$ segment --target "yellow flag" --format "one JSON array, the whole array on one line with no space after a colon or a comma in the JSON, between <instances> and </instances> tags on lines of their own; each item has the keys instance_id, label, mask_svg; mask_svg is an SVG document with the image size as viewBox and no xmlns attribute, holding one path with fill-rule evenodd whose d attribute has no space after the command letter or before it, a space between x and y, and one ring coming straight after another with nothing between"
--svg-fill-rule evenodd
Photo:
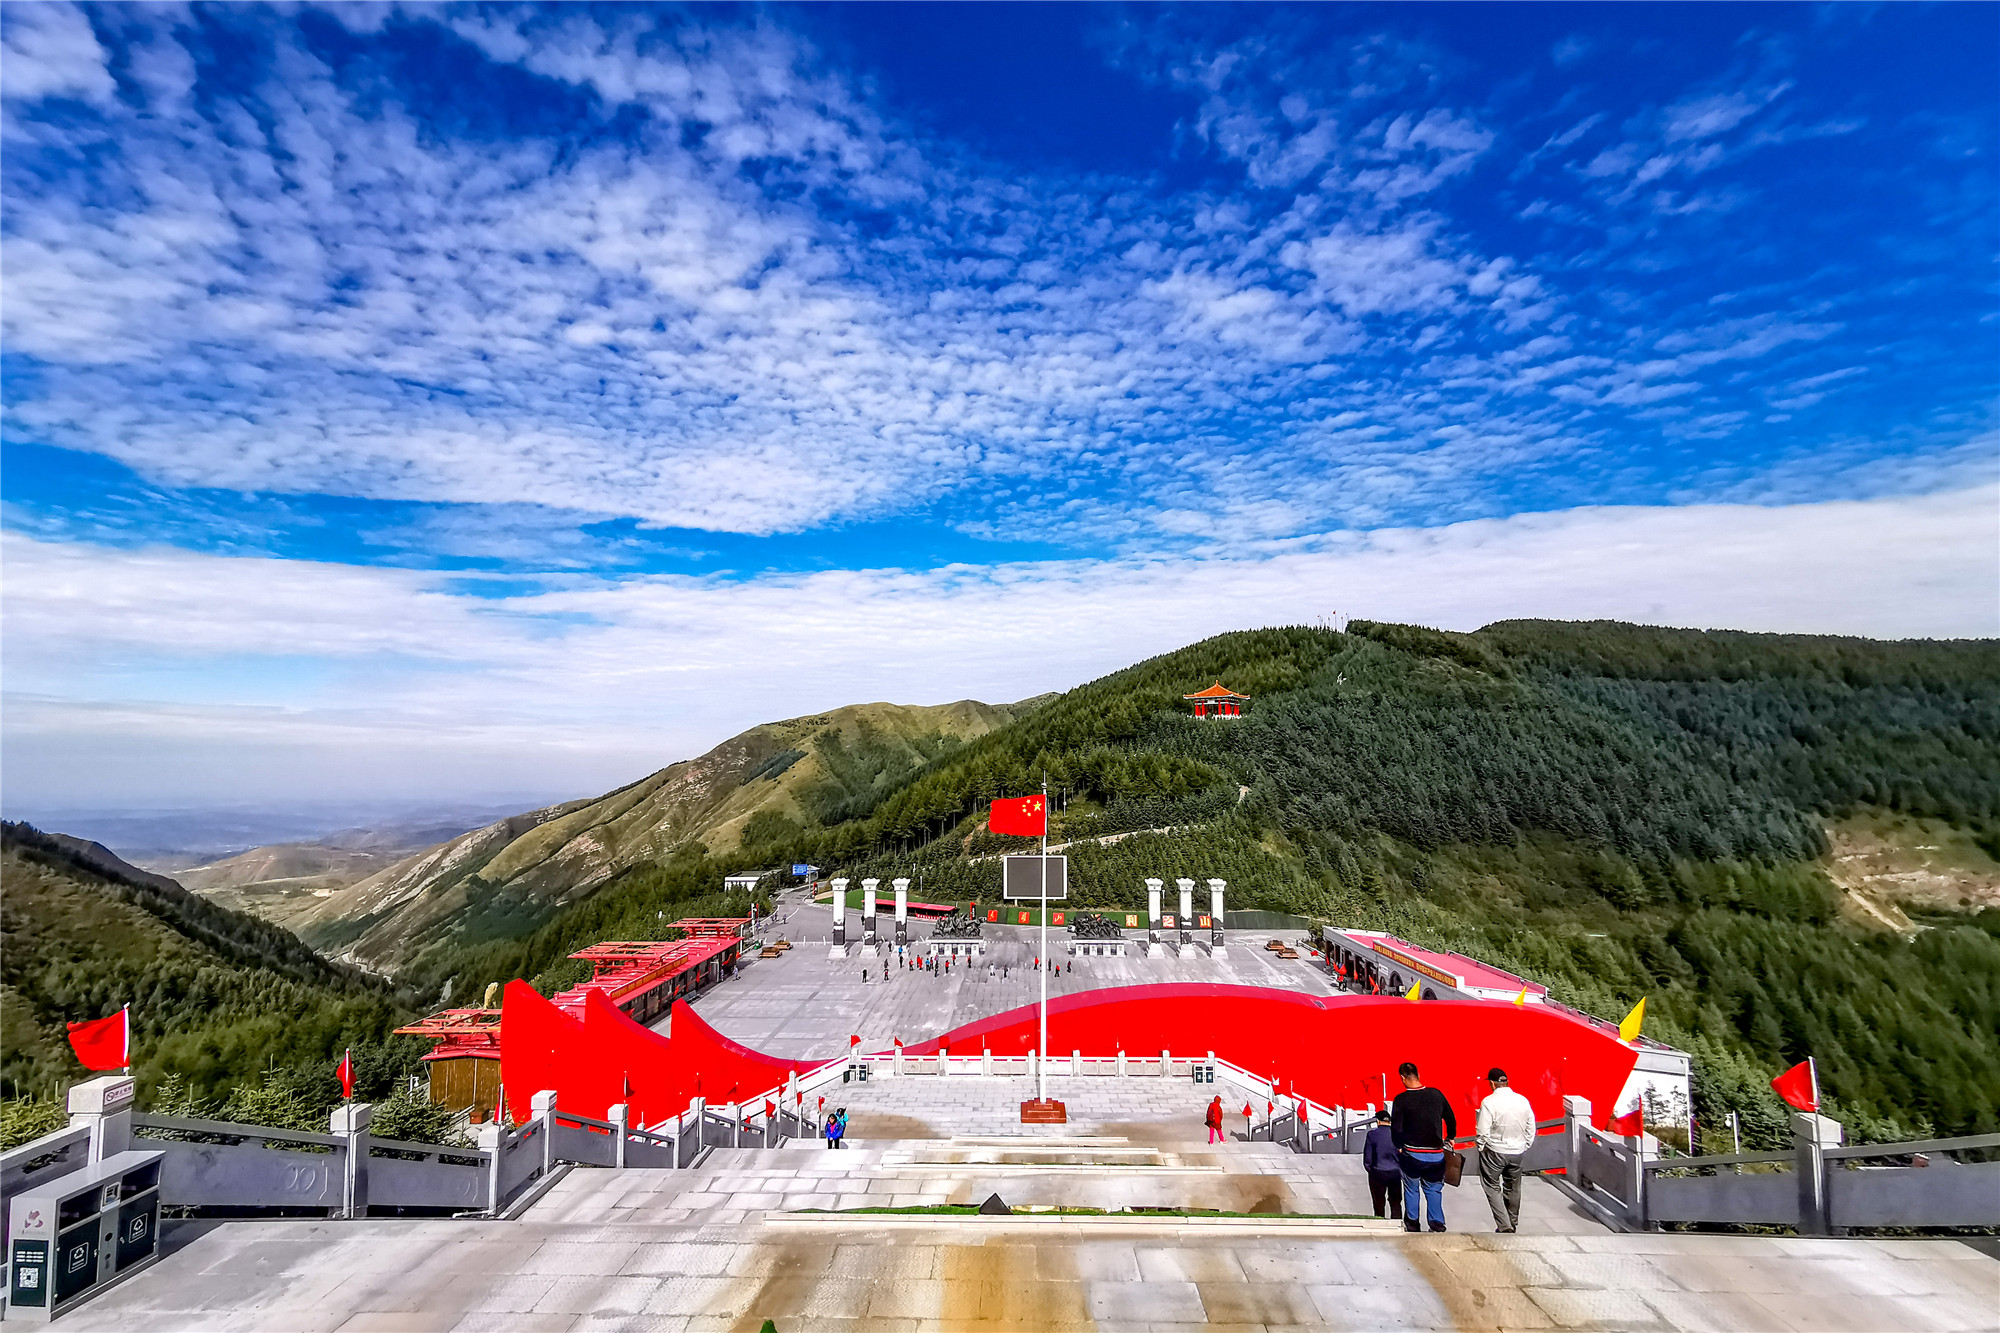
<instances>
[{"instance_id":1,"label":"yellow flag","mask_svg":"<svg viewBox=\"0 0 2000 1333\"><path fill-rule=\"evenodd\" d=\"M1420 982L1412 985L1405 998L1413 1002L1420 1001L1421 995L1421 987Z\"/></svg>"},{"instance_id":2,"label":"yellow flag","mask_svg":"<svg viewBox=\"0 0 2000 1333\"><path fill-rule=\"evenodd\" d=\"M1646 1001L1643 996L1627 1016L1619 1024L1620 1039L1627 1042L1635 1041L1640 1034L1645 1012Z\"/></svg>"},{"instance_id":3,"label":"yellow flag","mask_svg":"<svg viewBox=\"0 0 2000 1333\"><path fill-rule=\"evenodd\" d=\"M1525 1006L1527 1001L1527 991L1525 985L1512 1003L1516 1005Z\"/></svg>"}]
</instances>

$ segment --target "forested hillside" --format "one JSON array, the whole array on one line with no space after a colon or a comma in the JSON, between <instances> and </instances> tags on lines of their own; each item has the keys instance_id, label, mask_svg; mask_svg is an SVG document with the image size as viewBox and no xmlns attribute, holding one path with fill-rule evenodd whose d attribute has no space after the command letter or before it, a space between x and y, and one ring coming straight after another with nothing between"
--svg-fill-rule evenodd
<instances>
[{"instance_id":1,"label":"forested hillside","mask_svg":"<svg viewBox=\"0 0 2000 1333\"><path fill-rule=\"evenodd\" d=\"M148 1093L169 1073L179 1073L190 1094L218 1098L259 1083L267 1067L326 1064L347 1045L367 1047L375 1061L407 1062L409 1053L389 1033L409 1012L381 981L325 961L288 932L250 916L218 907L158 876L123 877L87 862L63 842L20 824L5 824L0 836L0 1097L51 1096L66 1084L88 1076L67 1048L64 1024L131 1007L135 1072Z\"/></svg>"},{"instance_id":2,"label":"forested hillside","mask_svg":"<svg viewBox=\"0 0 2000 1333\"><path fill-rule=\"evenodd\" d=\"M1813 1053L1837 1108L1855 1132L2000 1129L2000 912L1930 912L1910 935L1850 923L1825 863L1828 821L1860 811L1945 822L1989 855L2000 850L2000 646L1661 630L1609 623L1504 622L1470 635L1356 621L1346 632L1300 628L1223 635L1079 687L926 764L893 789L749 839L738 857L675 860L629 873L608 891L593 921L561 914L528 943L436 958L431 981L461 974L460 986L545 970L599 924L643 927L654 905L714 890L732 866L806 860L853 875L923 872L927 896L992 896L998 869L978 858L1014 842L983 831L986 801L1051 786L1058 839L1153 827L1176 831L1072 848L1072 877L1083 905L1141 906L1145 875L1229 878L1234 902L1386 929L1521 969L1584 1008L1615 1016L1646 994L1652 1033L1697 1053L1699 1109L1746 1112L1754 1138L1779 1135L1783 1118L1764 1081L1781 1066ZM1179 696L1218 680L1252 697L1248 717L1224 723L1193 720Z\"/></svg>"}]
</instances>

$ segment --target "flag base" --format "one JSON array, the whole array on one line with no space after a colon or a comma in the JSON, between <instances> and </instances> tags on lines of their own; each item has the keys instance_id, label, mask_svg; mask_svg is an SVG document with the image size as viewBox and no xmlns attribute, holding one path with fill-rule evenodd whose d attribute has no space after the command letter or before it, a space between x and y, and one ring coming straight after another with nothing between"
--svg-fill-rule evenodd
<instances>
[{"instance_id":1,"label":"flag base","mask_svg":"<svg viewBox=\"0 0 2000 1333\"><path fill-rule=\"evenodd\" d=\"M1067 1124L1066 1104L1054 1099L1031 1099L1020 1102L1021 1122L1025 1124Z\"/></svg>"}]
</instances>

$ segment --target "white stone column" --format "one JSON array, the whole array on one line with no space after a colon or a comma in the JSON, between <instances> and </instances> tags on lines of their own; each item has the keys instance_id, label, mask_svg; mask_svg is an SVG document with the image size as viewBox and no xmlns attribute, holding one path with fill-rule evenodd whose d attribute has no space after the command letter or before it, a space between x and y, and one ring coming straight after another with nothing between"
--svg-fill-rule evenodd
<instances>
[{"instance_id":1,"label":"white stone column","mask_svg":"<svg viewBox=\"0 0 2000 1333\"><path fill-rule=\"evenodd\" d=\"M833 959L842 959L846 956L845 897L849 880L845 878L837 878L832 881L832 907L833 915L832 936L829 957Z\"/></svg>"},{"instance_id":2,"label":"white stone column","mask_svg":"<svg viewBox=\"0 0 2000 1333\"><path fill-rule=\"evenodd\" d=\"M907 878L897 878L892 881L895 897L895 943L900 949L908 944L908 891L911 881Z\"/></svg>"},{"instance_id":3,"label":"white stone column","mask_svg":"<svg viewBox=\"0 0 2000 1333\"><path fill-rule=\"evenodd\" d=\"M862 921L863 933L861 955L865 957L874 957L877 953L877 891L880 881L874 877L862 880L863 896L863 910Z\"/></svg>"},{"instance_id":4,"label":"white stone column","mask_svg":"<svg viewBox=\"0 0 2000 1333\"><path fill-rule=\"evenodd\" d=\"M1222 955L1226 952L1224 938L1225 898L1226 880L1211 877L1207 882L1211 897L1211 955Z\"/></svg>"},{"instance_id":5,"label":"white stone column","mask_svg":"<svg viewBox=\"0 0 2000 1333\"><path fill-rule=\"evenodd\" d=\"M1194 880L1190 878L1181 878L1176 881L1179 892L1180 905L1179 922L1179 946L1182 951L1186 951L1192 941L1192 924Z\"/></svg>"},{"instance_id":6,"label":"white stone column","mask_svg":"<svg viewBox=\"0 0 2000 1333\"><path fill-rule=\"evenodd\" d=\"M1167 955L1161 938L1161 918L1163 879L1149 877L1146 881L1148 892L1149 927L1147 953L1148 958L1163 958Z\"/></svg>"}]
</instances>

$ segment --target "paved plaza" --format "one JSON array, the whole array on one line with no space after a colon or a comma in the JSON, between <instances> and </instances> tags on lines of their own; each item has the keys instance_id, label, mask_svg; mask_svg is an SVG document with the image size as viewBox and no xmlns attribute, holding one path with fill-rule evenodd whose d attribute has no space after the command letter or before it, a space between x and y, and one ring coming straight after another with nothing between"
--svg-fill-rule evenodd
<instances>
[{"instance_id":1,"label":"paved plaza","mask_svg":"<svg viewBox=\"0 0 2000 1333\"><path fill-rule=\"evenodd\" d=\"M1040 999L1040 978L1033 965L1040 948L1040 928L985 925L986 955L937 973L899 968L891 945L880 958L866 959L850 941L845 962L827 958L832 910L797 899L783 900L765 938L788 938L796 946L777 959L749 958L736 976L694 1000L694 1009L725 1035L763 1053L795 1060L843 1055L849 1036L860 1035L865 1050L887 1049L897 1037L909 1045ZM1310 995L1334 994L1318 964L1302 951L1296 959L1282 960L1263 948L1269 938L1302 939L1302 932L1233 932L1222 957L1212 957L1205 944L1190 945L1184 954L1170 945L1168 957L1065 957L1068 931L1050 927L1048 943L1064 969L1049 976L1049 998L1101 988L1174 982L1235 984L1286 989ZM911 921L913 945L928 936L929 922ZM851 942L860 936L859 917L850 911L846 924ZM892 937L893 923L885 913L877 923L884 937Z\"/></svg>"},{"instance_id":2,"label":"paved plaza","mask_svg":"<svg viewBox=\"0 0 2000 1333\"><path fill-rule=\"evenodd\" d=\"M1206 1145L1198 1116L1205 1097L1178 1080L1056 1079L1074 1123L1025 1137L1005 1113L1026 1091L1026 1079L917 1077L841 1087L855 1130L855 1147L718 1148L690 1171L571 1169L517 1221L206 1221L169 1224L165 1261L61 1320L78 1333L434 1333L756 1333L769 1318L781 1333L975 1333L1375 1330L1629 1330L1633 1333L1878 1333L1889 1330L1990 1330L2000 1325L2000 1260L1960 1241L1605 1234L1543 1180L1528 1182L1520 1234L1496 1236L1476 1186L1447 1191L1451 1233L1406 1235L1378 1222L1317 1222L1306 1215L1368 1212L1367 1190L1354 1157L1299 1155L1265 1142ZM844 1214L840 1210L976 1203L996 1192L1013 1207L1210 1208L1251 1215L1219 1223L1145 1216L1076 1219L1025 1212L998 1218Z\"/></svg>"},{"instance_id":3,"label":"paved plaza","mask_svg":"<svg viewBox=\"0 0 2000 1333\"><path fill-rule=\"evenodd\" d=\"M1137 1074L1049 1078L1049 1094L1068 1104L1067 1125L1021 1126L1018 1105L1035 1091L1027 1078L923 1074L832 1085L826 1097L850 1112L849 1146L718 1147L684 1171L568 1169L516 1220L192 1221L165 1225L162 1262L61 1319L75 1333L757 1333L768 1319L782 1333L1025 1333L1361 1330L1618 1330L1633 1333L1957 1333L2000 1329L2000 1261L1988 1242L1608 1233L1545 1179L1525 1181L1519 1233L1498 1236L1476 1181L1445 1191L1449 1233L1411 1235L1374 1218L1358 1157L1313 1155L1246 1138L1238 1090ZM773 928L799 945L779 959L757 959L695 1002L705 1019L752 1048L787 1057L838 1057L854 1033L871 1049L921 1040L1036 998L1035 932L990 926L988 958L945 975L894 970L862 983L860 959L828 960L826 909L798 906ZM1180 979L1327 990L1309 959L1278 960L1245 934L1218 960L1199 947L1182 957L1078 960L1049 993ZM852 1211L978 1204L996 1194L1016 1212L994 1217ZM1208 1144L1202 1110L1218 1091L1229 1111L1227 1143ZM1213 1210L1230 1217L1163 1217L1167 1208ZM1106 1217L1059 1216L1061 1207L1105 1209Z\"/></svg>"}]
</instances>

